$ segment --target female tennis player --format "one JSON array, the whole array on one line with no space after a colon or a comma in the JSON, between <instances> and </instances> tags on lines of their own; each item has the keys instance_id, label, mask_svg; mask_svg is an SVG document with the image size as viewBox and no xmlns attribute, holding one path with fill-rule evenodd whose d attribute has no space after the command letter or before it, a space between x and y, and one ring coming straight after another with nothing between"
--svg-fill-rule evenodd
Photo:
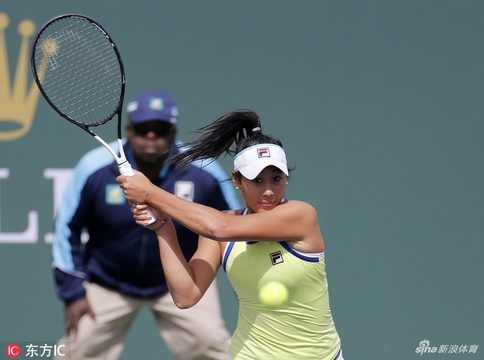
<instances>
[{"instance_id":1,"label":"female tennis player","mask_svg":"<svg viewBox=\"0 0 484 360\"><path fill-rule=\"evenodd\" d=\"M262 133L259 116L254 111L242 110L225 114L209 125L197 130L202 136L188 144L188 150L173 159L183 170L183 165L195 160L209 161L225 153L235 154L232 182L240 191L247 207L234 211L223 212L179 198L151 184L145 176L137 171L133 177L120 175L117 179L127 198L133 204L132 209L136 222L156 231L163 265L171 295L179 308L189 308L198 302L214 279L220 266L224 269L239 299L239 311L237 327L233 335L230 350L231 359L303 359L326 360L343 359L340 339L331 314L325 268L324 243L315 208L306 202L284 198L289 174L285 153L279 139ZM200 235L198 250L188 262L183 258L171 218L176 220ZM265 294L261 301L260 291L268 282L276 282L286 289L276 302L269 303L271 294ZM148 208L158 219L154 224L148 225ZM235 145L235 151L230 148Z\"/></svg>"}]
</instances>

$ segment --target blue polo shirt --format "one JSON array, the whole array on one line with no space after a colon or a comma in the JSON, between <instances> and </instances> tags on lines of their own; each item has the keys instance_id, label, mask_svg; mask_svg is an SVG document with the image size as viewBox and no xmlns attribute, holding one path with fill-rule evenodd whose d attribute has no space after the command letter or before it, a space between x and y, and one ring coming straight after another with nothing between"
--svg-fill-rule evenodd
<instances>
[{"instance_id":1,"label":"blue polo shirt","mask_svg":"<svg viewBox=\"0 0 484 360\"><path fill-rule=\"evenodd\" d=\"M85 292L81 282L87 280L134 297L149 298L160 296L168 291L160 259L157 239L155 232L138 225L134 221L128 202L115 179L119 174L118 167L112 156L103 146L85 154L76 166L66 190L56 218L53 244L53 268L58 296L67 303L85 297ZM203 165L198 161L185 168L179 169L170 164L165 165L153 183L163 189L185 199L221 210L239 208L239 202L229 178L217 162L205 161ZM196 250L199 236L174 221L182 251L186 259L190 259ZM123 148L129 161L136 170L132 149L126 142ZM111 143L112 148L116 148L116 143Z\"/></svg>"}]
</instances>

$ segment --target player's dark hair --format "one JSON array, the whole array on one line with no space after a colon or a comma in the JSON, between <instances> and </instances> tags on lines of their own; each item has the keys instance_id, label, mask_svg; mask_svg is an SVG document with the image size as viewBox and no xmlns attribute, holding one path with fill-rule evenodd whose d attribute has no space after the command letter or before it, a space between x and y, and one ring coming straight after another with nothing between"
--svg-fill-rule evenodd
<instances>
[{"instance_id":1,"label":"player's dark hair","mask_svg":"<svg viewBox=\"0 0 484 360\"><path fill-rule=\"evenodd\" d=\"M251 110L242 109L229 112L224 114L210 124L193 132L203 134L196 139L183 145L184 149L176 154L171 158L171 162L179 166L183 167L195 160L205 160L209 159L214 160L223 154L235 155L244 149L257 144L266 143L275 144L282 147L281 141L274 137L262 133L259 115ZM235 143L235 149L232 148Z\"/></svg>"}]
</instances>

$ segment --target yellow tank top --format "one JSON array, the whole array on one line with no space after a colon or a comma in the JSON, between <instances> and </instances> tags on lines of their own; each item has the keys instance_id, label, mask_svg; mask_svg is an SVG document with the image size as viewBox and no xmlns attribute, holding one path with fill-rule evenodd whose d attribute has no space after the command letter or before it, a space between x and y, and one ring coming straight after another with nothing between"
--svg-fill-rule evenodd
<instances>
[{"instance_id":1,"label":"yellow tank top","mask_svg":"<svg viewBox=\"0 0 484 360\"><path fill-rule=\"evenodd\" d=\"M324 258L324 254L304 254L297 252L284 242L229 242L226 247L223 258L223 267L238 297L239 303L238 323L231 342L230 355L233 360L261 360L276 359L333 360L340 349L340 339L335 327L330 308ZM259 288L271 280L283 283L288 288L289 296L284 305L276 309L269 309L261 303L258 297Z\"/></svg>"}]
</instances>

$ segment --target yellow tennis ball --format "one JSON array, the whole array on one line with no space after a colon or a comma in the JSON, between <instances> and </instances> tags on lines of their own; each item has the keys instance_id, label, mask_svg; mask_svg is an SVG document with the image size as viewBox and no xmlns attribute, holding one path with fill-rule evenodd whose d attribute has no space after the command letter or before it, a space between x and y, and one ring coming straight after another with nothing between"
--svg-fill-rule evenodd
<instances>
[{"instance_id":1,"label":"yellow tennis ball","mask_svg":"<svg viewBox=\"0 0 484 360\"><path fill-rule=\"evenodd\" d=\"M262 304L269 308L277 308L283 305L287 301L289 293L285 285L279 282L275 281L271 281L262 286L259 291L259 298Z\"/></svg>"}]
</instances>

